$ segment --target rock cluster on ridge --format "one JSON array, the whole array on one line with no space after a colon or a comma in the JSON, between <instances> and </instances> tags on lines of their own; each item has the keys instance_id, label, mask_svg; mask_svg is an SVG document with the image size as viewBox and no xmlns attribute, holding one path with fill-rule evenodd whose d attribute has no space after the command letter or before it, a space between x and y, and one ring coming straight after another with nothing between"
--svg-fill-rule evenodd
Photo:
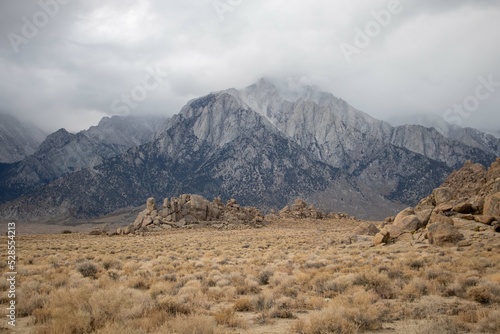
<instances>
[{"instance_id":1,"label":"rock cluster on ridge","mask_svg":"<svg viewBox=\"0 0 500 334\"><path fill-rule=\"evenodd\" d=\"M292 205L288 205L278 212L278 215L283 218L305 218L320 219L325 217L326 215L313 205L308 205L304 200L300 199L296 199Z\"/></svg>"},{"instance_id":2,"label":"rock cluster on ridge","mask_svg":"<svg viewBox=\"0 0 500 334\"><path fill-rule=\"evenodd\" d=\"M356 220L358 219L345 213L337 212L326 212L322 211L314 205L308 203L300 198L296 198L292 205L287 205L280 210L277 214L279 218L302 219L322 219L326 218L331 219L347 219Z\"/></svg>"},{"instance_id":3,"label":"rock cluster on ridge","mask_svg":"<svg viewBox=\"0 0 500 334\"><path fill-rule=\"evenodd\" d=\"M151 231L159 228L164 229L190 227L198 225L209 225L221 229L226 229L241 226L261 227L264 222L264 216L259 210L253 207L242 207L233 198L224 205L220 198L216 198L211 202L199 195L188 194L184 194L178 197L165 198L161 207L157 206L154 198L148 198L146 202L146 209L140 212L134 222L125 228L119 228L115 234L129 234L137 232L142 232Z\"/></svg>"},{"instance_id":4,"label":"rock cluster on ridge","mask_svg":"<svg viewBox=\"0 0 500 334\"><path fill-rule=\"evenodd\" d=\"M467 161L461 169L453 172L440 187L435 189L429 196L421 200L416 207L403 210L393 219L387 219L393 223L386 225L374 236L374 244L384 244L415 233L421 229L421 235L427 237L429 243L441 246L459 244L465 237L456 226L455 222L460 219L472 221L491 226L495 232L500 232L500 157L495 160L487 170L483 165Z\"/></svg>"}]
</instances>

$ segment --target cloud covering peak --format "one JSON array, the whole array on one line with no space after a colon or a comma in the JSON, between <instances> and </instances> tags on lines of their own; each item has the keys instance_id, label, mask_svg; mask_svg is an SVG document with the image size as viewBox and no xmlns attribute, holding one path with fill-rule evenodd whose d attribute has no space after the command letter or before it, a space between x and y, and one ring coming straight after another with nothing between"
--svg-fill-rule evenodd
<instances>
[{"instance_id":1,"label":"cloud covering peak","mask_svg":"<svg viewBox=\"0 0 500 334\"><path fill-rule=\"evenodd\" d=\"M497 41L500 31L500 3L496 1L381 1L336 1L192 0L180 1L140 0L104 1L90 0L42 0L38 1L1 1L0 6L0 75L5 79L0 82L1 110L35 122L49 132L61 127L76 131L97 123L102 116L117 114L175 114L191 98L231 87L242 88L265 77L283 80L288 78L310 85L316 85L375 117L385 119L406 114L427 113L442 116L456 104L468 105L460 119L464 125L487 128L500 124L500 87L495 87L487 99L479 99L477 107L471 102L481 78L500 82L500 45ZM359 50L348 60L340 45L344 44Z\"/></svg>"}]
</instances>

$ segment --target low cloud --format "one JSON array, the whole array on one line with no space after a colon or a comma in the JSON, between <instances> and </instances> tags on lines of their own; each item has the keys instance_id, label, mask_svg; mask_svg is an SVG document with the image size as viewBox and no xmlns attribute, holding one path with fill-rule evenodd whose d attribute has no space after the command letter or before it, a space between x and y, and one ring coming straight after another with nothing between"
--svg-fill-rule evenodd
<instances>
[{"instance_id":1,"label":"low cloud","mask_svg":"<svg viewBox=\"0 0 500 334\"><path fill-rule=\"evenodd\" d=\"M159 66L169 70L163 81L132 108L127 109L127 114L175 114L191 98L230 87L242 88L263 77L282 79L291 78L317 85L377 118L388 119L394 116L428 113L441 116L451 107L473 93L480 76L500 79L500 44L495 40L500 34L499 1L399 1L402 11L370 41L369 45L347 62L339 46L343 43L353 43L357 28L362 30L374 19L373 13L387 9L393 1L283 1L230 1L226 0L154 1L41 0L37 1L4 1L0 3L0 74L4 79L0 84L1 111L35 122L49 132L61 127L76 131L96 123L101 117L118 113L112 106L114 101L141 85L149 68ZM462 125L489 128L500 123L500 90L483 102ZM9 35L16 34L22 37L26 21L30 22L40 31L15 48ZM37 27L36 23L44 23L41 12L52 4L52 10L58 5L57 14L49 15L46 23Z\"/></svg>"}]
</instances>

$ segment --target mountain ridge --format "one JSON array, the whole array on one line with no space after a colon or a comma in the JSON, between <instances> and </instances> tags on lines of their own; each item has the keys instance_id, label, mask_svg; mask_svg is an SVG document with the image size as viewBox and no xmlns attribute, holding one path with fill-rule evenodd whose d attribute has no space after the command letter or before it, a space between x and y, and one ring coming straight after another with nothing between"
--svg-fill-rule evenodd
<instances>
[{"instance_id":1,"label":"mountain ridge","mask_svg":"<svg viewBox=\"0 0 500 334\"><path fill-rule=\"evenodd\" d=\"M60 129L50 135L44 140L33 154L18 162L4 166L0 171L0 203L11 200L62 177L85 168L91 168L100 164L106 159L125 152L129 148L148 141L153 138L159 128L157 124L159 118L143 118L115 116L111 118L103 118L98 125L74 134L70 133L64 129Z\"/></svg>"},{"instance_id":2,"label":"mountain ridge","mask_svg":"<svg viewBox=\"0 0 500 334\"><path fill-rule=\"evenodd\" d=\"M479 147L472 147L459 140L447 138L434 129L417 126L394 127L354 108L341 99L312 87L298 88L287 94L267 80L262 80L241 90L233 88L213 93L191 100L175 115L166 121L150 141L64 177L2 207L3 217L28 219L30 214L26 208L36 203L38 217L90 217L109 213L121 208L142 203L149 196L161 198L186 193L196 193L208 198L220 195L226 199L235 196L239 203L268 208L279 208L298 197L304 197L322 205L321 209L380 218L395 211L403 205L413 204L433 190L452 170L470 159L486 164L495 160L497 149L494 141L477 143Z\"/></svg>"},{"instance_id":3,"label":"mountain ridge","mask_svg":"<svg viewBox=\"0 0 500 334\"><path fill-rule=\"evenodd\" d=\"M21 121L10 115L0 113L0 163L14 163L21 160L34 153L39 146L47 136L45 132L33 124Z\"/></svg>"}]
</instances>

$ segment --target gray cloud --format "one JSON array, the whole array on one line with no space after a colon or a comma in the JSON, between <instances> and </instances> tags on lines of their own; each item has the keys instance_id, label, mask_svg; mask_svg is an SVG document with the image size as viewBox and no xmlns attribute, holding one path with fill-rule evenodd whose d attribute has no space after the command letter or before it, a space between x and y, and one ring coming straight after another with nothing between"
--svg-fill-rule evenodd
<instances>
[{"instance_id":1,"label":"gray cloud","mask_svg":"<svg viewBox=\"0 0 500 334\"><path fill-rule=\"evenodd\" d=\"M402 13L391 16L391 20L349 64L338 46L342 43L354 44L355 28L364 29L366 24L374 20L371 13L388 8L389 0L351 1L346 0L286 1L243 0L135 1L62 0L56 14L25 44L19 44L17 54L9 41L9 32L22 36L23 16L33 23L33 16L43 10L38 1L19 1L0 2L0 74L4 79L0 84L1 110L35 122L50 131L63 127L75 131L93 125L103 116L116 113L113 102L133 92L139 99L124 113L173 115L191 98L230 87L241 88L265 76L278 79L292 78L319 86L375 117L384 119L413 113L432 113L441 116L456 103L462 103L477 88L479 76L491 75L500 82L500 45L496 40L500 34L499 1L401 1ZM487 128L500 127L500 88L464 119L464 125ZM167 72L157 87L145 90L143 83L148 74L148 68L158 66ZM226 5L222 20L213 3ZM40 0L46 4L57 0Z\"/></svg>"}]
</instances>

